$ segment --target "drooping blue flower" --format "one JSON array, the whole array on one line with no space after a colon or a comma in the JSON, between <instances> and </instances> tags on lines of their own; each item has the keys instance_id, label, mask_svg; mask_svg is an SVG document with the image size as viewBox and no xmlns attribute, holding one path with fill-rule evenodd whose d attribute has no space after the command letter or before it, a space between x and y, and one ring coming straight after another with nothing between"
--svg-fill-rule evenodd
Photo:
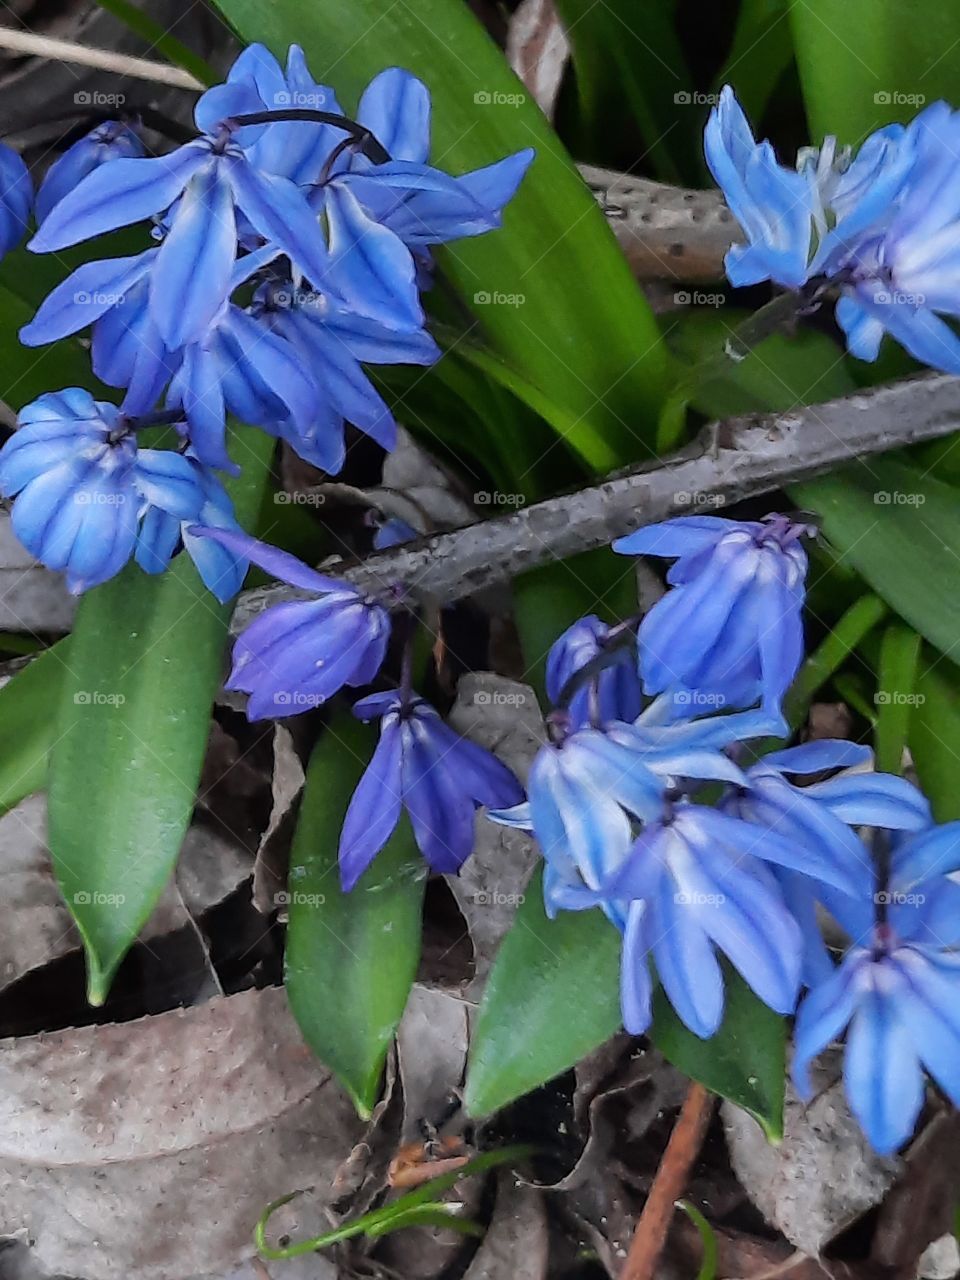
<instances>
[{"instance_id":1,"label":"drooping blue flower","mask_svg":"<svg viewBox=\"0 0 960 1280\"><path fill-rule=\"evenodd\" d=\"M523 790L511 771L485 749L457 735L424 699L395 692L371 695L355 704L354 714L362 720L381 719L381 733L378 746L352 798L342 828L339 850L341 882L345 891L350 891L395 829L403 807L408 811L417 844L429 866L437 873L456 874L474 847L474 813L479 806L508 806L519 802Z\"/></svg>"},{"instance_id":2,"label":"drooping blue flower","mask_svg":"<svg viewBox=\"0 0 960 1280\"><path fill-rule=\"evenodd\" d=\"M427 163L430 151L430 95L425 85L405 69L394 67L377 74L364 91L357 112L358 122L367 127L390 153L390 163L375 166L366 156L354 151L348 168L334 175L327 187L350 190L369 217L386 227L410 247L426 246L484 233L501 226L503 208L513 198L535 154L529 147L486 167L453 178Z\"/></svg>"},{"instance_id":3,"label":"drooping blue flower","mask_svg":"<svg viewBox=\"0 0 960 1280\"><path fill-rule=\"evenodd\" d=\"M6 254L20 242L27 229L33 201L33 187L27 167L18 153L5 144L0 143L0 258Z\"/></svg>"},{"instance_id":4,"label":"drooping blue flower","mask_svg":"<svg viewBox=\"0 0 960 1280\"><path fill-rule=\"evenodd\" d=\"M571 625L552 645L547 658L546 671L546 685L548 696L554 704L558 704L563 690L574 675L588 664L609 653L610 663L599 671L596 678L596 709L600 725L613 720L632 722L641 714L642 695L634 646L620 644L609 650L611 628L594 615L588 615ZM573 725L578 728L591 723L591 687L584 685L576 690L567 706Z\"/></svg>"},{"instance_id":5,"label":"drooping blue flower","mask_svg":"<svg viewBox=\"0 0 960 1280\"><path fill-rule=\"evenodd\" d=\"M264 242L275 246L312 280L322 281L329 261L320 227L304 195L291 180L260 171L249 159L228 115L213 121L204 109L205 94L196 107L198 126L206 130L201 137L170 154L154 158L122 158L96 168L54 206L28 247L37 252L52 252L125 225L151 218L162 218L167 231L150 272L150 311L166 346L173 350L200 339L226 301L230 290L238 247L237 218L240 213Z\"/></svg>"},{"instance_id":6,"label":"drooping blue flower","mask_svg":"<svg viewBox=\"0 0 960 1280\"><path fill-rule=\"evenodd\" d=\"M209 537L192 532L196 525L243 533L235 518L232 501L220 481L194 457L187 454L186 459L195 474L203 499L199 510L189 519L184 520L152 504L144 513L137 542L136 561L148 574L162 573L181 546L195 564L203 582L221 603L226 603L239 592L248 568L246 555Z\"/></svg>"},{"instance_id":7,"label":"drooping blue flower","mask_svg":"<svg viewBox=\"0 0 960 1280\"><path fill-rule=\"evenodd\" d=\"M203 504L203 491L188 461L177 453L137 447L133 424L112 404L95 401L87 391L71 388L41 396L19 414L20 428L0 450L0 492L7 497L16 496L11 525L22 544L48 568L65 571L70 592L79 593L114 576L134 554L142 514L153 506L180 520L195 519Z\"/></svg>"},{"instance_id":8,"label":"drooping blue flower","mask_svg":"<svg viewBox=\"0 0 960 1280\"><path fill-rule=\"evenodd\" d=\"M557 867L562 877L580 876L589 890L601 890L624 862L632 843L634 822L656 820L662 815L668 793L688 779L745 783L744 774L724 752L727 745L776 732L780 722L759 711L701 718L682 723L667 723L665 718L673 713L668 699L660 698L633 725L612 721L601 728L583 728L570 733L571 721L553 715L554 740L543 747L535 757L528 780L529 801L514 812L492 812L492 820L533 829L546 862Z\"/></svg>"},{"instance_id":9,"label":"drooping blue flower","mask_svg":"<svg viewBox=\"0 0 960 1280\"><path fill-rule=\"evenodd\" d=\"M715 948L723 952L758 996L778 1013L792 1013L798 995L803 944L800 928L790 913L774 878L764 861L797 867L805 856L800 847L753 824L722 814L707 806L679 803L661 820L646 824L619 873L603 889L604 896L626 905L621 966L621 1002L625 1029L642 1035L651 1021L652 979L648 962L652 955L663 989L683 1022L700 1038L712 1037L721 1023L724 1006L724 983Z\"/></svg>"},{"instance_id":10,"label":"drooping blue flower","mask_svg":"<svg viewBox=\"0 0 960 1280\"><path fill-rule=\"evenodd\" d=\"M917 788L903 778L875 772L844 772L830 779L800 787L788 780L788 775L801 777L867 763L871 749L846 741L822 740L768 754L746 771L747 788L732 788L721 804L724 810L818 851L827 851L831 864L846 869L847 891L855 896L862 886L873 882L873 859L854 827L881 828L892 831L922 831L933 823L929 805ZM813 867L800 871L778 868L775 873L792 911L802 928L805 942L804 975L807 981L819 980L833 970L817 921L817 902L830 905L838 896L831 886L820 882Z\"/></svg>"},{"instance_id":11,"label":"drooping blue flower","mask_svg":"<svg viewBox=\"0 0 960 1280\"><path fill-rule=\"evenodd\" d=\"M344 425L347 420L389 451L396 445L396 422L390 410L363 368L363 363L431 365L440 357L440 349L423 329L399 331L351 312L332 294L295 287L291 281L264 284L255 293L252 314L272 333L288 341L308 368L318 389L317 409L308 430L292 431L284 436L300 455L331 475L340 472L345 454Z\"/></svg>"},{"instance_id":12,"label":"drooping blue flower","mask_svg":"<svg viewBox=\"0 0 960 1280\"><path fill-rule=\"evenodd\" d=\"M390 634L390 615L385 607L342 581L322 575L289 554L238 531L196 525L189 531L193 536L210 538L235 556L259 566L277 578L309 593L317 598L280 604L269 608L248 627L234 644L232 673L225 687L250 694L246 716L252 720L290 716L320 706L345 685L360 686L372 681L383 662Z\"/></svg>"},{"instance_id":13,"label":"drooping blue flower","mask_svg":"<svg viewBox=\"0 0 960 1280\"><path fill-rule=\"evenodd\" d=\"M657 693L677 685L688 691L694 704L701 698L715 698L720 706L748 706L758 701L773 714L779 712L780 703L799 666L803 649L802 609L807 558L798 538L813 530L782 516L768 516L764 520L740 522L709 516L664 520L618 540L612 546L622 554L644 554L678 558L666 576L672 589L645 615L639 631L640 669L646 692Z\"/></svg>"},{"instance_id":14,"label":"drooping blue flower","mask_svg":"<svg viewBox=\"0 0 960 1280\"><path fill-rule=\"evenodd\" d=\"M52 208L86 176L101 165L117 159L143 157L145 153L137 124L118 121L108 121L98 125L72 145L56 159L47 171L37 193L36 202L37 221L42 223Z\"/></svg>"},{"instance_id":15,"label":"drooping blue flower","mask_svg":"<svg viewBox=\"0 0 960 1280\"><path fill-rule=\"evenodd\" d=\"M800 288L808 278L816 200L815 188L807 176L780 165L768 140L757 144L744 114L730 86L724 86L717 106L712 110L705 132L705 154L707 163L730 208L748 238L748 245L733 245L725 259L726 275L735 286L744 286L771 279L788 288Z\"/></svg>"}]
</instances>

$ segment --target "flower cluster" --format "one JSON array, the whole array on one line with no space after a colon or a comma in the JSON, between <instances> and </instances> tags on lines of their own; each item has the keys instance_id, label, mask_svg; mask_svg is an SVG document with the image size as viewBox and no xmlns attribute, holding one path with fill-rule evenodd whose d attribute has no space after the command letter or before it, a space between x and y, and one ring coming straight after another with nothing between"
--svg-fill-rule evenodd
<instances>
[{"instance_id":1,"label":"flower cluster","mask_svg":"<svg viewBox=\"0 0 960 1280\"><path fill-rule=\"evenodd\" d=\"M910 1137L924 1096L924 1070L960 1105L960 886L950 876L960 869L960 822L936 827L923 794L901 777L864 771L870 750L847 741L818 741L758 756L762 739L787 736L780 703L801 662L805 555L799 540L809 527L778 516L747 522L691 517L649 527L614 544L618 551L673 556L669 591L640 622L635 647L624 643L626 631L586 617L562 635L549 655L550 693L561 704L548 716L549 737L531 766L525 803L488 814L493 820L533 831L543 855L546 912L600 908L622 934L621 1001L624 1026L637 1035L650 1027L655 980L689 1029L704 1039L716 1033L724 1013L723 955L764 1003L783 1015L798 1012L794 1076L799 1090L809 1097L809 1061L849 1026L844 1072L852 1108L876 1149L889 1153ZM818 912L826 911L851 941L838 967L822 939ZM636 716L638 686L626 661L653 700Z\"/></svg>"},{"instance_id":2,"label":"flower cluster","mask_svg":"<svg viewBox=\"0 0 960 1280\"><path fill-rule=\"evenodd\" d=\"M855 357L875 361L884 333L889 334L920 362L949 373L960 374L960 339L945 318L960 317L960 295L954 283L960 252L960 114L941 101L929 105L908 126L890 125L868 136L854 156L828 137L821 148L803 149L793 170L779 163L768 141L757 144L742 110L728 85L711 115L705 134L706 159L749 243L730 249L725 264L730 283L740 287L769 280L816 301L829 290L837 295L836 318Z\"/></svg>"},{"instance_id":3,"label":"flower cluster","mask_svg":"<svg viewBox=\"0 0 960 1280\"><path fill-rule=\"evenodd\" d=\"M240 586L225 545L188 543L182 526L197 522L236 530L229 501L212 469L236 473L225 435L228 413L285 441L305 460L332 474L344 464L344 426L348 421L390 450L397 424L363 366L370 364L431 364L440 354L426 327L420 292L431 284L432 246L495 229L533 157L529 149L457 178L430 164L430 97L423 83L398 67L379 73L363 93L355 121L343 115L332 90L313 81L300 48L292 46L284 69L263 46L253 44L238 57L225 83L203 93L194 109L198 136L165 155L146 155L136 121L100 124L52 165L36 198L37 231L27 247L38 253L55 252L133 223L148 223L155 243L132 256L86 262L54 289L19 335L26 345L41 345L90 328L93 369L102 382L125 392L120 407L94 403L74 388L41 399L21 414L21 430L0 454L0 492L18 495L15 526L40 561L67 570L72 591L110 578L133 553L148 572L162 568L181 544L204 562L200 569L226 593ZM135 432L160 420L174 427L194 496L190 504L163 505L142 491ZM0 147L0 253L21 239L33 202L27 170L15 152ZM127 496L111 520L88 496L117 484ZM53 492L65 509L47 519Z\"/></svg>"}]
</instances>

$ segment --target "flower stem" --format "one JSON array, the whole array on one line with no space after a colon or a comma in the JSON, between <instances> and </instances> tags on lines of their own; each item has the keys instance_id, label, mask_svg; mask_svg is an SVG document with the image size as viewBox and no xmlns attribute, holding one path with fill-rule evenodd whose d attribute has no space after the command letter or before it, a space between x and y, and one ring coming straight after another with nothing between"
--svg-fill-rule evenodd
<instances>
[{"instance_id":1,"label":"flower stem","mask_svg":"<svg viewBox=\"0 0 960 1280\"><path fill-rule=\"evenodd\" d=\"M367 127L340 114L307 108L282 108L238 115L231 118L232 124L237 127L286 121L301 121L328 124L341 129L348 133L367 157L378 164L391 160L389 153Z\"/></svg>"}]
</instances>

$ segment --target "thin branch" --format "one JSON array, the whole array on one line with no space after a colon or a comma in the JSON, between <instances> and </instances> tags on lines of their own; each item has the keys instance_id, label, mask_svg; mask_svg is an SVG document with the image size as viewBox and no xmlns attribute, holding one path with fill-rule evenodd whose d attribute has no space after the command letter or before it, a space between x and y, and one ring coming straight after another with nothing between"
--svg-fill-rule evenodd
<instances>
[{"instance_id":1,"label":"thin branch","mask_svg":"<svg viewBox=\"0 0 960 1280\"><path fill-rule=\"evenodd\" d=\"M188 71L168 64L131 56L119 52L83 46L73 42L0 26L0 48L30 55L88 66L130 77L192 90L202 90L206 88Z\"/></svg>"},{"instance_id":2,"label":"thin branch","mask_svg":"<svg viewBox=\"0 0 960 1280\"><path fill-rule=\"evenodd\" d=\"M580 165L580 173L594 194L636 276L642 280L661 280L703 283L723 280L723 256L736 238L742 238L737 223L717 190L687 190L593 166Z\"/></svg>"},{"instance_id":3,"label":"thin branch","mask_svg":"<svg viewBox=\"0 0 960 1280\"><path fill-rule=\"evenodd\" d=\"M551 498L512 513L371 555L357 565L340 559L323 565L324 571L340 576L365 591L380 592L397 583L424 602L455 600L544 564L609 544L613 539L674 514L711 511L867 456L960 431L960 379L941 375L925 375L817 405L797 408L788 412L735 418L707 427L695 443L664 461L614 476L574 493ZM232 624L236 631L272 604L303 597L303 593L283 585L251 589L241 594Z\"/></svg>"},{"instance_id":4,"label":"thin branch","mask_svg":"<svg viewBox=\"0 0 960 1280\"><path fill-rule=\"evenodd\" d=\"M636 1226L632 1242L619 1280L654 1280L658 1263L666 1241L676 1204L686 1188L692 1168L704 1140L713 1110L713 1096L700 1084L692 1082L669 1140Z\"/></svg>"}]
</instances>

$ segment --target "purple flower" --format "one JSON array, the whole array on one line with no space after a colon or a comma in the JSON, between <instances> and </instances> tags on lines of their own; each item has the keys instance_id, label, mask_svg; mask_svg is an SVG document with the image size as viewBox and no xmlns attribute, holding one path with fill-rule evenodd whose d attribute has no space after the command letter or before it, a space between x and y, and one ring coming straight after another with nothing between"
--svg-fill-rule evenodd
<instances>
[{"instance_id":1,"label":"purple flower","mask_svg":"<svg viewBox=\"0 0 960 1280\"><path fill-rule=\"evenodd\" d=\"M33 188L28 170L20 155L5 144L0 143L0 258L7 253L19 243L27 229L33 201Z\"/></svg>"},{"instance_id":2,"label":"purple flower","mask_svg":"<svg viewBox=\"0 0 960 1280\"><path fill-rule=\"evenodd\" d=\"M418 697L405 698L398 692L372 695L355 704L354 713L360 720L382 719L379 744L349 804L338 849L343 890L350 891L395 829L403 807L409 814L417 844L430 867L437 873L456 874L473 849L475 811L480 806L510 806L522 799L522 789L513 774L489 752L453 732L430 705Z\"/></svg>"},{"instance_id":3,"label":"purple flower","mask_svg":"<svg viewBox=\"0 0 960 1280\"><path fill-rule=\"evenodd\" d=\"M747 706L758 701L772 713L779 712L781 700L798 669L803 649L802 610L807 559L798 539L811 529L779 515L745 523L708 516L673 519L646 527L613 543L615 552L677 557L666 578L674 589L656 603L643 620L639 631L640 669L646 692L656 693L678 685L692 692L690 697L715 697L722 706Z\"/></svg>"},{"instance_id":4,"label":"purple flower","mask_svg":"<svg viewBox=\"0 0 960 1280\"><path fill-rule=\"evenodd\" d=\"M343 582L322 575L293 556L239 531L195 526L188 531L198 537L208 537L238 557L252 562L276 577L317 597L270 607L245 630L235 643L232 672L226 687L250 694L246 716L252 720L290 716L321 705L345 685L358 686L370 683L383 663L390 634L390 616L384 607Z\"/></svg>"}]
</instances>

